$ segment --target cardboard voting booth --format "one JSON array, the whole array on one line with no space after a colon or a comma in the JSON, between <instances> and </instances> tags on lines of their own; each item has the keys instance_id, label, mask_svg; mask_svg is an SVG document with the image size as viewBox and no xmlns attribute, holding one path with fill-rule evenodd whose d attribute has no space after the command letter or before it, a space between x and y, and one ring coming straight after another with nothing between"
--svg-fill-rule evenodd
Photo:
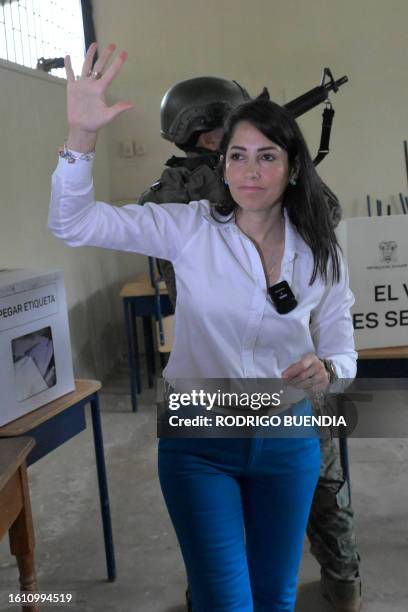
<instances>
[{"instance_id":1,"label":"cardboard voting booth","mask_svg":"<svg viewBox=\"0 0 408 612\"><path fill-rule=\"evenodd\" d=\"M39 271L23 269L16 270L0 270L0 426L13 420L75 389L65 291L62 271Z\"/></svg>"},{"instance_id":2,"label":"cardboard voting booth","mask_svg":"<svg viewBox=\"0 0 408 612\"><path fill-rule=\"evenodd\" d=\"M408 346L408 214L378 217L345 219L339 226L338 231L339 241L346 256L350 274L350 285L356 300L352 313L356 345L356 349Z\"/></svg>"}]
</instances>

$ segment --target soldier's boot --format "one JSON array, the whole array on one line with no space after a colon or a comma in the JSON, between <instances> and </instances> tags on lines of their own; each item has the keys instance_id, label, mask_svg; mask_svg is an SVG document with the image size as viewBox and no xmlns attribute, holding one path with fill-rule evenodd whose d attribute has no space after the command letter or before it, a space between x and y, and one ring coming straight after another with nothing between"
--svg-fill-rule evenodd
<instances>
[{"instance_id":1,"label":"soldier's boot","mask_svg":"<svg viewBox=\"0 0 408 612\"><path fill-rule=\"evenodd\" d=\"M348 486L344 479L337 448L337 442L329 439L321 442L322 463L320 476L313 500L307 531L311 546L311 551L321 566L321 586L323 594L330 602L336 612L354 612L361 609L361 579L359 573L359 564L360 558L357 550L353 519L353 511L348 493Z\"/></svg>"},{"instance_id":2,"label":"soldier's boot","mask_svg":"<svg viewBox=\"0 0 408 612\"><path fill-rule=\"evenodd\" d=\"M330 602L335 612L360 612L362 603L361 584L361 580L358 576L353 582L345 582L334 579L322 572L321 581L321 588L323 596Z\"/></svg>"}]
</instances>

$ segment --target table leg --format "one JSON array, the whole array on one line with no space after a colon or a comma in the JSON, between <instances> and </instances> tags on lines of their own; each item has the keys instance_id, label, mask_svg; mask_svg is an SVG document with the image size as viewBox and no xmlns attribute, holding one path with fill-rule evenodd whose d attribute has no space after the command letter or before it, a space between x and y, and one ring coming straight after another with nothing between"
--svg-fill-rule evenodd
<instances>
[{"instance_id":1,"label":"table leg","mask_svg":"<svg viewBox=\"0 0 408 612\"><path fill-rule=\"evenodd\" d=\"M351 506L351 485L350 470L348 452L348 446L347 435L343 432L339 432L339 446L340 462L342 469L344 477L347 483L348 497L348 502ZM345 397L342 393L337 396L337 410L339 415L343 415L345 413L344 402Z\"/></svg>"},{"instance_id":2,"label":"table leg","mask_svg":"<svg viewBox=\"0 0 408 612\"><path fill-rule=\"evenodd\" d=\"M34 554L34 532L32 520L31 507L28 487L26 466L24 463L20 468L20 473L23 502L23 506L18 516L9 530L10 548L11 552L16 558L19 570L20 588L22 592L37 592L37 584ZM40 608L35 604L22 607L23 611L30 612L39 612Z\"/></svg>"},{"instance_id":3,"label":"table leg","mask_svg":"<svg viewBox=\"0 0 408 612\"><path fill-rule=\"evenodd\" d=\"M108 578L112 583L116 578L116 569L112 529L108 490L104 452L101 421L100 416L98 393L96 393L90 399L93 428L94 441L97 469L101 510L103 527Z\"/></svg>"},{"instance_id":4,"label":"table leg","mask_svg":"<svg viewBox=\"0 0 408 612\"><path fill-rule=\"evenodd\" d=\"M145 345L147 366L148 385L150 389L154 386L155 365L155 361L154 344L153 335L152 320L151 316L143 316L143 324Z\"/></svg>"},{"instance_id":5,"label":"table leg","mask_svg":"<svg viewBox=\"0 0 408 612\"><path fill-rule=\"evenodd\" d=\"M160 353L160 361L162 370L166 367L167 363L167 358L165 353Z\"/></svg>"},{"instance_id":6,"label":"table leg","mask_svg":"<svg viewBox=\"0 0 408 612\"><path fill-rule=\"evenodd\" d=\"M350 472L349 463L348 450L347 437L340 437L339 440L340 459L344 477L347 482L348 493L349 505L351 505L351 491Z\"/></svg>"},{"instance_id":7,"label":"table leg","mask_svg":"<svg viewBox=\"0 0 408 612\"><path fill-rule=\"evenodd\" d=\"M137 392L141 393L142 389L140 371L139 350L137 332L137 324L136 309L135 305L132 301L130 304L131 316L131 335L132 341L134 362L137 387Z\"/></svg>"},{"instance_id":8,"label":"table leg","mask_svg":"<svg viewBox=\"0 0 408 612\"><path fill-rule=\"evenodd\" d=\"M135 357L132 339L132 310L130 301L125 297L123 301L124 307L124 313L126 329L126 335L128 350L128 358L130 382L130 387L131 403L133 412L137 412L137 403L136 368Z\"/></svg>"}]
</instances>

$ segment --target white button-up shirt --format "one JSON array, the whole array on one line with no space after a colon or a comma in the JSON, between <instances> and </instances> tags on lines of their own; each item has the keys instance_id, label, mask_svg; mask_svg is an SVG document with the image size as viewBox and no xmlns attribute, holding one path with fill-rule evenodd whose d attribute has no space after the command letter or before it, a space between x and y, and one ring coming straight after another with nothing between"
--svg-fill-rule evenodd
<instances>
[{"instance_id":1,"label":"white button-up shirt","mask_svg":"<svg viewBox=\"0 0 408 612\"><path fill-rule=\"evenodd\" d=\"M280 378L283 370L303 357L306 353L313 352L319 357L332 359L340 378L353 378L357 369L350 308L355 300L349 288L347 268L342 260L341 282L332 284L330 269L327 283L318 275L314 283L309 285L313 267L312 252L285 215L285 246L279 281L287 280L298 303L295 309L284 315L279 314L268 295L265 275L260 256L254 244L237 226L234 220L222 224L212 218L208 200L195 201L187 205L151 203L118 207L95 201L92 177L92 162L79 160L71 165L61 158L52 179L49 226L53 233L71 246L96 246L139 253L169 260L173 263L176 275L177 295L173 349L163 376L170 379L243 378Z\"/></svg>"}]
</instances>

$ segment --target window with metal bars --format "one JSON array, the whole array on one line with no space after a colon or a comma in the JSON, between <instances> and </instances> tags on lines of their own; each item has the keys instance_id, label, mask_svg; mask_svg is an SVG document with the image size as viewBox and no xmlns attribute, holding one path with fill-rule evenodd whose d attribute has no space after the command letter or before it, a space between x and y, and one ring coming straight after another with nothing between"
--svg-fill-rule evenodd
<instances>
[{"instance_id":1,"label":"window with metal bars","mask_svg":"<svg viewBox=\"0 0 408 612\"><path fill-rule=\"evenodd\" d=\"M0 0L0 58L34 69L40 69L55 76L66 78L62 59L66 54L70 54L74 71L78 75L83 62L85 47L84 24L88 31L90 26L89 19L92 20L90 0ZM87 46L91 40L87 41Z\"/></svg>"}]
</instances>

